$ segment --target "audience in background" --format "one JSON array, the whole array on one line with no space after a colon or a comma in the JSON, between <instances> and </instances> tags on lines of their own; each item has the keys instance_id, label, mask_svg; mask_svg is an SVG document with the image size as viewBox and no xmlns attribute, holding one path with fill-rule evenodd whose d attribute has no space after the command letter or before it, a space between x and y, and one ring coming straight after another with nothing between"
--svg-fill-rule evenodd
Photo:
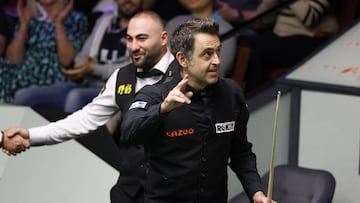
<instances>
[{"instance_id":1,"label":"audience in background","mask_svg":"<svg viewBox=\"0 0 360 203\"><path fill-rule=\"evenodd\" d=\"M9 102L38 107L45 107L72 112L80 108L97 95L100 87L113 70L122 65L129 63L129 59L124 50L124 38L112 47L100 47L110 45L103 40L113 38L110 33L117 32L113 18L118 14L112 11L108 12L94 8L104 2L112 7L116 0L91 0L85 4L78 0L72 0L74 9L86 12L88 19L94 22L87 26L85 17L81 13L65 9L60 13L64 14L62 21L62 27L66 30L66 34L61 37L56 37L57 25L60 21L48 15L47 6L41 5L43 1L29 0L33 5L37 4L37 13L29 24L25 17L31 13L29 7L15 9L17 0L4 0L0 12L0 55L5 56L6 47L11 43L9 49L14 54L8 53L7 60L0 59L0 102ZM300 0L281 11L277 16L274 23L274 29L270 32L260 32L253 36L240 36L239 46L248 46L251 51L245 81L246 93L257 88L266 81L266 75L271 71L279 67L291 67L327 40L326 36L336 33L338 25L332 7L331 0L310 1ZM161 0L138 0L143 2L143 9L157 11L167 24L166 29L171 33L177 25L189 19L209 17L216 19L220 25L220 34L228 32L232 27L229 23L234 24L247 20L277 4L280 0L263 0L259 7L260 0L200 0L196 1L184 0L173 1ZM223 42L221 75L227 77L231 75L237 48L235 36ZM80 50L85 34L92 29L95 26L81 52L77 56L73 65L74 52ZM16 10L22 10L20 22L15 28L15 24L18 19ZM43 97L38 94L52 95L48 92L57 92L57 97L48 96ZM104 19L111 22L109 29L103 25ZM69 44L70 51L60 51ZM15 101L13 101L14 92L23 87L16 95ZM62 40L67 42L57 47L57 43ZM51 2L66 2L63 0L52 0ZM26 35L23 28L28 26ZM55 103L50 98L58 98ZM133 4L131 0L124 3ZM68 82L61 82L68 79L72 80ZM116 49L118 54L112 55ZM24 0L18 2L23 5ZM75 69L65 69L70 67ZM71 7L69 3L67 8Z\"/></svg>"},{"instance_id":2,"label":"audience in background","mask_svg":"<svg viewBox=\"0 0 360 203\"><path fill-rule=\"evenodd\" d=\"M187 20L194 18L197 19L208 18L212 18L219 23L220 35L232 29L231 23L229 23L220 16L219 13L214 10L214 6L215 0L199 0L195 1L191 0L178 0L181 4L191 12L191 14L181 15L175 17L166 23L166 29L170 34L174 31L176 27ZM222 64L220 71L220 75L226 77L230 75L232 71L237 48L236 37L232 37L222 42L221 52Z\"/></svg>"},{"instance_id":3,"label":"audience in background","mask_svg":"<svg viewBox=\"0 0 360 203\"><path fill-rule=\"evenodd\" d=\"M57 81L61 81L65 80L65 76L61 72L61 67L71 67L73 61L76 53L81 49L83 42L86 36L87 22L86 16L78 12L73 11L73 0L66 1L64 0L33 0L27 1L26 7L23 0L19 0L17 6L19 22L16 28L15 34L6 51L6 57L8 61L0 64L0 102L12 102L14 94L17 90L34 84L41 85L51 84Z\"/></svg>"},{"instance_id":4,"label":"audience in background","mask_svg":"<svg viewBox=\"0 0 360 203\"><path fill-rule=\"evenodd\" d=\"M63 73L72 81L63 81L47 86L33 86L17 91L15 96L14 103L23 105L53 109L68 112L73 112L79 110L93 99L97 95L107 79L111 75L115 69L119 68L131 63L131 59L126 50L126 29L129 21L132 16L142 9L142 0L117 0L114 4L114 9L110 12L104 13L97 21L90 36L87 39L81 51L75 58L75 65L70 69L63 69Z\"/></svg>"},{"instance_id":5,"label":"audience in background","mask_svg":"<svg viewBox=\"0 0 360 203\"><path fill-rule=\"evenodd\" d=\"M245 77L245 91L247 92L256 89L264 83L269 72L281 67L290 67L294 65L318 47L338 31L338 23L332 6L331 0L298 0L283 9L276 15L274 28L270 31L261 32L255 35L241 37L239 42L240 46L246 46L251 49L251 53ZM258 13L268 10L277 4L279 0L264 0L258 9Z\"/></svg>"}]
</instances>

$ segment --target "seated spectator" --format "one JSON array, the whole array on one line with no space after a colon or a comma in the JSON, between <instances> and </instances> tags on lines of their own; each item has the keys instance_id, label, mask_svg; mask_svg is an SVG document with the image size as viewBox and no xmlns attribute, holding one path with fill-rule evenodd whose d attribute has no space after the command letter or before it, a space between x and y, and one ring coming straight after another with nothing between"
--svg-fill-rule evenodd
<instances>
[{"instance_id":1,"label":"seated spectator","mask_svg":"<svg viewBox=\"0 0 360 203\"><path fill-rule=\"evenodd\" d=\"M116 69L132 62L126 50L126 29L129 21L132 16L142 9L142 0L117 0L115 6L111 12L104 13L97 21L90 36L87 39L82 49L75 59L75 64L72 69L63 69L63 73L72 81L63 81L47 86L33 86L17 91L15 96L14 103L29 106L46 108L68 112L73 112L79 110L93 99L97 95L107 79L112 73Z\"/></svg>"},{"instance_id":2,"label":"seated spectator","mask_svg":"<svg viewBox=\"0 0 360 203\"><path fill-rule=\"evenodd\" d=\"M226 20L232 24L235 25L243 21L246 21L252 18L257 15L257 8L260 4L262 0L217 0L216 2L216 6L215 8L222 18Z\"/></svg>"},{"instance_id":3,"label":"seated spectator","mask_svg":"<svg viewBox=\"0 0 360 203\"><path fill-rule=\"evenodd\" d=\"M19 0L17 7L19 22L16 28L15 35L7 48L6 55L8 62L4 62L0 64L0 97L0 102L11 102L16 91L34 84L41 85L48 85L58 81L62 81L66 79L61 70L62 67L71 67L76 54L81 48L86 35L87 21L85 15L72 11L73 5L73 0L69 0L67 4L65 0L29 0L24 7L24 0Z\"/></svg>"},{"instance_id":4,"label":"seated spectator","mask_svg":"<svg viewBox=\"0 0 360 203\"><path fill-rule=\"evenodd\" d=\"M251 52L245 77L245 91L249 92L262 86L266 81L266 76L269 72L278 69L276 68L290 67L294 65L322 44L338 31L338 24L331 0L300 0L294 2L280 11L275 18L275 23L272 30L261 32L255 35L241 37L239 41L240 46L246 46L250 48ZM267 10L279 3L279 0L264 0L257 10L260 13Z\"/></svg>"},{"instance_id":5,"label":"seated spectator","mask_svg":"<svg viewBox=\"0 0 360 203\"><path fill-rule=\"evenodd\" d=\"M212 18L219 23L220 35L232 29L231 23L229 23L220 16L219 13L214 10L214 0L199 0L195 1L189 0L178 0L181 4L191 12L191 14L184 15L180 15L175 17L166 23L166 29L170 34L174 31L176 27L187 20L194 18L199 18L197 19L206 18ZM230 76L233 68L233 65L236 53L236 37L232 37L223 42L222 43L221 51L222 65L220 71L220 75L224 77Z\"/></svg>"},{"instance_id":6,"label":"seated spectator","mask_svg":"<svg viewBox=\"0 0 360 203\"><path fill-rule=\"evenodd\" d=\"M17 23L18 19L16 10L17 6L17 0L4 0L4 1L0 3L0 55L1 57L5 57L5 52L7 47L9 43L12 39L15 27Z\"/></svg>"}]
</instances>

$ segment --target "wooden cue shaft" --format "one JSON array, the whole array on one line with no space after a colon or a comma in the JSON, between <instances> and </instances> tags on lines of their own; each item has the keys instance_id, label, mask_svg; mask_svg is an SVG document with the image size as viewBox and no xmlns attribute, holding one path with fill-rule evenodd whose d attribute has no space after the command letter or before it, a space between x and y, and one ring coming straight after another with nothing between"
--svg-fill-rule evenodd
<instances>
[{"instance_id":1,"label":"wooden cue shaft","mask_svg":"<svg viewBox=\"0 0 360 203\"><path fill-rule=\"evenodd\" d=\"M274 122L273 135L272 150L271 157L269 174L268 187L267 195L268 199L267 203L271 203L272 197L273 182L274 170L275 149L276 145L277 124L279 107L281 92L279 91L278 90L277 95L276 105Z\"/></svg>"}]
</instances>

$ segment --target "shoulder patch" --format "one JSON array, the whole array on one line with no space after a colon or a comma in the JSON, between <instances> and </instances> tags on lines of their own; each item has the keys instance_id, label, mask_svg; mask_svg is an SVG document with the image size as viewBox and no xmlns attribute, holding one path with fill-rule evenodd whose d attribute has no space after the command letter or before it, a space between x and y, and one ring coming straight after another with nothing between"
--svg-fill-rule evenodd
<instances>
[{"instance_id":1,"label":"shoulder patch","mask_svg":"<svg viewBox=\"0 0 360 203\"><path fill-rule=\"evenodd\" d=\"M145 108L147 104L147 102L143 101L135 101L137 102L133 102L129 108L129 110L132 109L136 108L140 108L145 109Z\"/></svg>"},{"instance_id":2,"label":"shoulder patch","mask_svg":"<svg viewBox=\"0 0 360 203\"><path fill-rule=\"evenodd\" d=\"M229 121L231 122L217 123L215 125L216 133L219 134L217 133L222 133L231 132L235 130L235 121Z\"/></svg>"}]
</instances>

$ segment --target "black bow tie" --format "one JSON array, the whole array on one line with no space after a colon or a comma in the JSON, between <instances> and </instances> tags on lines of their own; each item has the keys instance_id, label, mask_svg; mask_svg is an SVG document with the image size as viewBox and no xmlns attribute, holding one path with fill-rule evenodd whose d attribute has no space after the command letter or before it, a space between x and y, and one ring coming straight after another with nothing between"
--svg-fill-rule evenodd
<instances>
[{"instance_id":1,"label":"black bow tie","mask_svg":"<svg viewBox=\"0 0 360 203\"><path fill-rule=\"evenodd\" d=\"M210 85L208 85L205 89L201 90L197 90L189 86L186 86L185 90L188 91L192 91L193 93L193 95L191 99L193 100L202 99L209 99L213 94L213 87Z\"/></svg>"},{"instance_id":2,"label":"black bow tie","mask_svg":"<svg viewBox=\"0 0 360 203\"><path fill-rule=\"evenodd\" d=\"M136 72L136 76L140 78L147 78L155 76L159 76L163 75L163 71L162 73L161 71L157 69L153 69L149 71L140 72Z\"/></svg>"}]
</instances>

